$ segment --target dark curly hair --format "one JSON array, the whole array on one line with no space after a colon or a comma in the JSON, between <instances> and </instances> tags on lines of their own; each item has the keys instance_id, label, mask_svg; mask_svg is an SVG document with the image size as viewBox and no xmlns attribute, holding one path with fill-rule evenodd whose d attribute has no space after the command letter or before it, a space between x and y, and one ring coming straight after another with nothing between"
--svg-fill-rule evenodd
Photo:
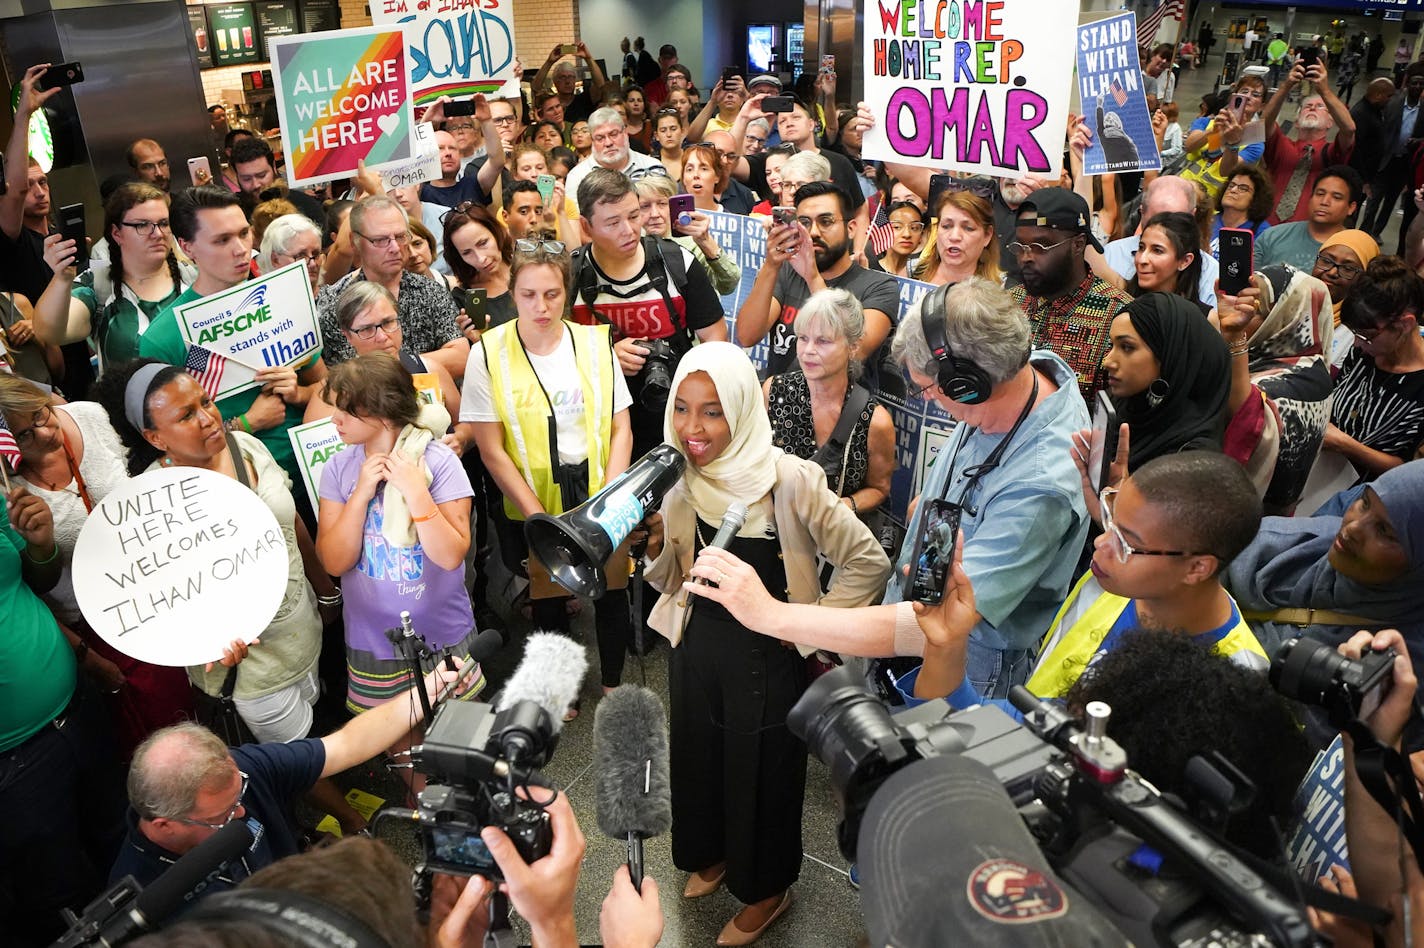
<instances>
[{"instance_id":1,"label":"dark curly hair","mask_svg":"<svg viewBox=\"0 0 1424 948\"><path fill-rule=\"evenodd\" d=\"M140 358L108 366L95 383L91 395L106 409L111 425L128 451L127 469L130 476L138 476L163 454L145 439L141 431L128 420L125 409L125 399L127 384L136 371L146 365L161 362L150 358ZM143 424L146 429L152 426L148 405L152 393L186 371L183 367L168 365L154 376L144 394Z\"/></svg>"},{"instance_id":2,"label":"dark curly hair","mask_svg":"<svg viewBox=\"0 0 1424 948\"><path fill-rule=\"evenodd\" d=\"M1238 666L1182 634L1159 630L1135 630L1124 636L1118 647L1107 653L1075 682L1065 699L1070 712L1079 716L1089 701L1103 701L1113 709L1107 733L1125 749L1130 766L1163 792L1188 797L1192 794L1184 775L1189 759L1217 750L1256 785L1256 803L1227 822L1226 838L1267 859L1279 857L1279 845L1267 816L1284 826L1292 817L1294 794L1313 757L1288 702L1271 688L1265 676Z\"/></svg>"},{"instance_id":3,"label":"dark curly hair","mask_svg":"<svg viewBox=\"0 0 1424 948\"><path fill-rule=\"evenodd\" d=\"M1247 221L1254 227L1267 219L1274 209L1275 201L1274 188L1271 180L1258 166L1241 163L1232 173L1223 184L1215 197L1215 209L1219 214L1222 210L1222 199L1231 181L1239 176L1249 178L1253 188L1252 198L1247 210Z\"/></svg>"}]
</instances>

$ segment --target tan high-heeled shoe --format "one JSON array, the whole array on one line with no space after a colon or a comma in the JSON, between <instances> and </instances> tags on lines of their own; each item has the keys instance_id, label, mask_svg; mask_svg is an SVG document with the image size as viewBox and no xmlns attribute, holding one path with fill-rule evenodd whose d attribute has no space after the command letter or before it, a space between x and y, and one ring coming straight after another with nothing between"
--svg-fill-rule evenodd
<instances>
[{"instance_id":1,"label":"tan high-heeled shoe","mask_svg":"<svg viewBox=\"0 0 1424 948\"><path fill-rule=\"evenodd\" d=\"M725 864L714 879L704 880L698 872L691 873L683 891L683 896L690 899L704 897L717 891L722 885L725 879L726 871Z\"/></svg>"},{"instance_id":2,"label":"tan high-heeled shoe","mask_svg":"<svg viewBox=\"0 0 1424 948\"><path fill-rule=\"evenodd\" d=\"M737 921L747 909L745 908L735 916L723 927L716 941L717 945L723 948L732 948L751 944L760 938L763 933L788 910L792 903L791 889L787 889L777 906L762 924L754 930L747 931L738 926Z\"/></svg>"}]
</instances>

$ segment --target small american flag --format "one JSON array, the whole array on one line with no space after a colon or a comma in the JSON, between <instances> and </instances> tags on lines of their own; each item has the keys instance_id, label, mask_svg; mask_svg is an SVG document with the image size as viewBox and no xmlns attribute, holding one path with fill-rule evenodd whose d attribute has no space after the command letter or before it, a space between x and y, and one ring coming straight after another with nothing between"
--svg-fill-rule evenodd
<instances>
[{"instance_id":1,"label":"small american flag","mask_svg":"<svg viewBox=\"0 0 1424 948\"><path fill-rule=\"evenodd\" d=\"M212 398L217 399L227 359L220 355L200 346L190 345L185 367L206 393Z\"/></svg>"},{"instance_id":2,"label":"small american flag","mask_svg":"<svg viewBox=\"0 0 1424 948\"><path fill-rule=\"evenodd\" d=\"M1125 106L1128 100L1128 94L1116 78L1111 85L1111 94L1118 107L1121 108Z\"/></svg>"},{"instance_id":3,"label":"small american flag","mask_svg":"<svg viewBox=\"0 0 1424 948\"><path fill-rule=\"evenodd\" d=\"M877 256L882 255L892 246L894 232L887 214L885 203L877 195L875 199L876 205L871 225L868 231L868 241Z\"/></svg>"},{"instance_id":4,"label":"small american flag","mask_svg":"<svg viewBox=\"0 0 1424 948\"><path fill-rule=\"evenodd\" d=\"M21 454L15 436L9 427L2 414L0 414L0 454L9 464L11 468L18 468L21 460Z\"/></svg>"}]
</instances>

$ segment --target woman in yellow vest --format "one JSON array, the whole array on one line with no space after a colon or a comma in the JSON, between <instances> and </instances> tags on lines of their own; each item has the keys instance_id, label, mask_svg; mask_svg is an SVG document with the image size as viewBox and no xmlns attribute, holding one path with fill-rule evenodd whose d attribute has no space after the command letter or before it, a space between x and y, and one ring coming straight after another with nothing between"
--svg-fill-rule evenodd
<instances>
[{"instance_id":1,"label":"woman in yellow vest","mask_svg":"<svg viewBox=\"0 0 1424 948\"><path fill-rule=\"evenodd\" d=\"M570 261L562 242L517 240L509 279L518 317L486 331L469 355L461 402L461 425L468 424L487 468L504 495L503 516L495 518L502 552L510 569L529 578L535 628L569 631L564 594L549 581L546 570L529 555L522 524L533 513L558 514L579 504L628 467L633 443L628 410L632 398L613 354L608 326L580 326L569 321ZM619 551L606 567L611 589L594 604L604 691L618 686L631 632L625 552Z\"/></svg>"}]
</instances>

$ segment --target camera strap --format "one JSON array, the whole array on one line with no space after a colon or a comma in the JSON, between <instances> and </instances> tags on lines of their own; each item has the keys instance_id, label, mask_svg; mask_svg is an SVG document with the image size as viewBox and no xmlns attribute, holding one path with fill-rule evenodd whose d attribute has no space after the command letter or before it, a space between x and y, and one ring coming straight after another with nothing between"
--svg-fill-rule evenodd
<instances>
[{"instance_id":1,"label":"camera strap","mask_svg":"<svg viewBox=\"0 0 1424 948\"><path fill-rule=\"evenodd\" d=\"M1038 371L1033 371L1033 383L1030 395L1009 431L992 450L983 462L966 467L960 474L966 481L955 503L972 517L978 515L978 507L969 502L970 493L976 492L981 479L998 467L1012 440L1030 414L1037 400L1039 389ZM956 446L954 456L951 460L951 474L959 452L967 440L980 430L977 426L967 430Z\"/></svg>"},{"instance_id":2,"label":"camera strap","mask_svg":"<svg viewBox=\"0 0 1424 948\"><path fill-rule=\"evenodd\" d=\"M1417 864L1424 872L1424 804L1421 800L1414 775L1407 759L1396 749L1381 744L1367 726L1357 718L1345 724L1342 729L1353 740L1355 770L1363 786L1395 823L1413 850Z\"/></svg>"},{"instance_id":3,"label":"camera strap","mask_svg":"<svg viewBox=\"0 0 1424 948\"><path fill-rule=\"evenodd\" d=\"M1381 927L1387 925L1393 918L1392 913L1385 909L1325 889L1314 883L1303 882L1279 867L1235 846L1230 846L1234 855L1263 877L1282 893L1297 892L1306 906L1341 916L1356 919L1372 926Z\"/></svg>"}]
</instances>

